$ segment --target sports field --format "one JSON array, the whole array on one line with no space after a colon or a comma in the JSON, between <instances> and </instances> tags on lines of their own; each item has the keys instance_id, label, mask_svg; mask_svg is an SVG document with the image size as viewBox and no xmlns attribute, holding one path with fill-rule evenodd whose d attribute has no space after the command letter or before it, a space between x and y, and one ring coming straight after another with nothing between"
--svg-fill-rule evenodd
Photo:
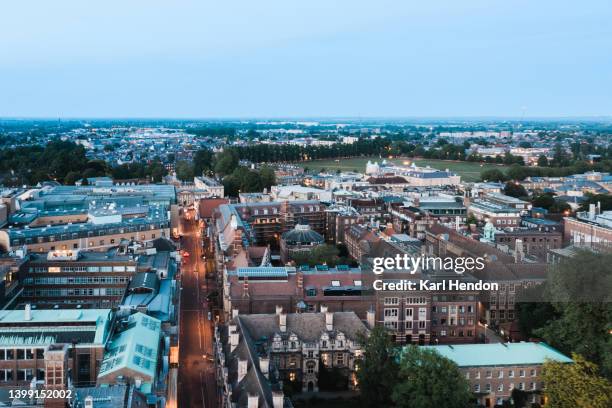
<instances>
[{"instance_id":1,"label":"sports field","mask_svg":"<svg viewBox=\"0 0 612 408\"><path fill-rule=\"evenodd\" d=\"M464 181L476 181L480 180L480 174L483 170L495 168L504 171L508 166L493 164L485 164L469 162L436 160L427 159L401 158L395 158L388 160L398 164L409 164L416 163L417 166L424 167L428 165L433 168L441 170L447 169L460 175ZM375 157L361 157L336 160L332 159L301 162L297 164L309 170L319 171L323 170L332 171L336 170L365 172L366 163L369 160L373 162L376 161L380 163L383 159L377 156Z\"/></svg>"}]
</instances>

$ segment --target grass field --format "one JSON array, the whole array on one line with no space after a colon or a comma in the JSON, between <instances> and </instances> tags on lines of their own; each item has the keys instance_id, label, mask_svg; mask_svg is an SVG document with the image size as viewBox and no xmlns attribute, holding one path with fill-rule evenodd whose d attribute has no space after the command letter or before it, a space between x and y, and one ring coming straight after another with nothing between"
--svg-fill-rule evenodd
<instances>
[{"instance_id":1,"label":"grass field","mask_svg":"<svg viewBox=\"0 0 612 408\"><path fill-rule=\"evenodd\" d=\"M456 173L462 177L462 180L470 182L480 180L480 174L483 170L495 168L505 170L507 166L492 164L484 164L468 162L421 159L405 158L395 158L389 161L399 164L405 162L414 163L418 166L424 167L428 165L434 168L441 170L449 169L451 171ZM338 170L345 171L355 171L364 172L368 160L381 162L383 159L377 157L362 157L336 160L332 159L301 162L297 164L303 167L317 171L324 169L328 171L334 171Z\"/></svg>"}]
</instances>

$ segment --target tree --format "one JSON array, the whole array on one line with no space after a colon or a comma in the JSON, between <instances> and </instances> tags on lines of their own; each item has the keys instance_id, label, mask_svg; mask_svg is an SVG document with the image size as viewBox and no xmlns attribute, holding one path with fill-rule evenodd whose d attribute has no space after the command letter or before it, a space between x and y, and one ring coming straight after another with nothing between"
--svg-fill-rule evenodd
<instances>
[{"instance_id":1,"label":"tree","mask_svg":"<svg viewBox=\"0 0 612 408\"><path fill-rule=\"evenodd\" d=\"M208 149L199 149L195 154L193 158L194 173L197 175L201 175L206 172L207 173L213 169L213 165L214 155L212 151Z\"/></svg>"},{"instance_id":2,"label":"tree","mask_svg":"<svg viewBox=\"0 0 612 408\"><path fill-rule=\"evenodd\" d=\"M179 161L176 165L176 175L179 180L184 181L192 181L194 177L194 168L192 164L186 161Z\"/></svg>"},{"instance_id":3,"label":"tree","mask_svg":"<svg viewBox=\"0 0 612 408\"><path fill-rule=\"evenodd\" d=\"M591 194L587 193L586 196L587 199L583 202L580 208L581 211L588 211L591 203L596 205L600 202L601 211L607 211L612 210L612 195L608 194Z\"/></svg>"},{"instance_id":4,"label":"tree","mask_svg":"<svg viewBox=\"0 0 612 408\"><path fill-rule=\"evenodd\" d=\"M235 150L231 149L226 149L216 155L215 162L214 171L222 176L230 174L238 167L239 161L239 155Z\"/></svg>"},{"instance_id":5,"label":"tree","mask_svg":"<svg viewBox=\"0 0 612 408\"><path fill-rule=\"evenodd\" d=\"M513 406L516 408L524 408L526 405L528 401L528 397L526 392L517 388L512 389L511 397L513 402Z\"/></svg>"},{"instance_id":6,"label":"tree","mask_svg":"<svg viewBox=\"0 0 612 408\"><path fill-rule=\"evenodd\" d=\"M534 330L535 334L543 338L554 347L567 354L577 353L601 367L602 374L612 378L612 337L609 332L612 319L612 292L610 288L612 284L612 253L596 253L584 250L573 257L551 267L548 272L545 297L552 304L559 316L541 328Z\"/></svg>"},{"instance_id":7,"label":"tree","mask_svg":"<svg viewBox=\"0 0 612 408\"><path fill-rule=\"evenodd\" d=\"M387 407L392 406L391 395L398 380L399 365L397 361L397 357L396 348L385 328L381 326L377 326L372 329L368 338L363 340L364 346L364 359L360 362L357 374L358 381L361 392L361 398L365 407Z\"/></svg>"},{"instance_id":8,"label":"tree","mask_svg":"<svg viewBox=\"0 0 612 408\"><path fill-rule=\"evenodd\" d=\"M506 180L508 180L507 179L503 172L498 169L490 169L483 171L481 174L481 181L496 182L502 182Z\"/></svg>"},{"instance_id":9,"label":"tree","mask_svg":"<svg viewBox=\"0 0 612 408\"><path fill-rule=\"evenodd\" d=\"M276 179L274 169L268 166L263 166L259 171L260 183L263 189L264 188L265 188L269 190L271 186L276 185Z\"/></svg>"},{"instance_id":10,"label":"tree","mask_svg":"<svg viewBox=\"0 0 612 408\"><path fill-rule=\"evenodd\" d=\"M547 157L544 155L540 155L538 159L537 164L540 167L548 167L549 164L548 161Z\"/></svg>"},{"instance_id":11,"label":"tree","mask_svg":"<svg viewBox=\"0 0 612 408\"><path fill-rule=\"evenodd\" d=\"M547 361L543 366L543 379L545 383L545 394L547 401L545 407L556 408L607 408L612 406L612 383L608 380L599 376L597 365L589 362L577 354L572 354L573 363L562 363L554 361Z\"/></svg>"},{"instance_id":12,"label":"tree","mask_svg":"<svg viewBox=\"0 0 612 408\"><path fill-rule=\"evenodd\" d=\"M472 395L469 389L469 384L465 378L460 372L458 366L451 360L442 356L434 350L412 346L408 346L401 355L398 383L394 386L391 398L397 408L464 408L470 405Z\"/></svg>"},{"instance_id":13,"label":"tree","mask_svg":"<svg viewBox=\"0 0 612 408\"><path fill-rule=\"evenodd\" d=\"M529 195L524 187L524 186L516 182L507 182L504 188L504 194L508 195L509 196L518 198L522 197L526 197Z\"/></svg>"}]
</instances>

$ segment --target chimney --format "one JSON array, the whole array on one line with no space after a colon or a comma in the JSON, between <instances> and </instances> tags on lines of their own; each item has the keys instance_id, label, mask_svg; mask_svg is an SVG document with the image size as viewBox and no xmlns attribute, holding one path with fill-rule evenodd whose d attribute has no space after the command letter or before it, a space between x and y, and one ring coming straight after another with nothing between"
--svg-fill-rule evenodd
<instances>
[{"instance_id":1,"label":"chimney","mask_svg":"<svg viewBox=\"0 0 612 408\"><path fill-rule=\"evenodd\" d=\"M246 360L240 359L238 362L238 376L237 381L239 382L246 376L248 367L248 361Z\"/></svg>"},{"instance_id":2,"label":"chimney","mask_svg":"<svg viewBox=\"0 0 612 408\"><path fill-rule=\"evenodd\" d=\"M279 305L276 305L275 311L276 315L280 315L282 313L283 309L283 307Z\"/></svg>"},{"instance_id":3,"label":"chimney","mask_svg":"<svg viewBox=\"0 0 612 408\"><path fill-rule=\"evenodd\" d=\"M231 333L230 334L230 352L233 352L238 345L239 341L239 336L240 336L238 332L233 332Z\"/></svg>"},{"instance_id":4,"label":"chimney","mask_svg":"<svg viewBox=\"0 0 612 408\"><path fill-rule=\"evenodd\" d=\"M375 312L372 308L367 311L367 313L366 318L368 327L371 329L374 329L375 323Z\"/></svg>"},{"instance_id":5,"label":"chimney","mask_svg":"<svg viewBox=\"0 0 612 408\"><path fill-rule=\"evenodd\" d=\"M270 359L267 357L260 357L259 360L259 366L260 370L265 377L269 379L269 367Z\"/></svg>"},{"instance_id":6,"label":"chimney","mask_svg":"<svg viewBox=\"0 0 612 408\"><path fill-rule=\"evenodd\" d=\"M249 297L249 288L248 277L245 276L243 280L243 297Z\"/></svg>"},{"instance_id":7,"label":"chimney","mask_svg":"<svg viewBox=\"0 0 612 408\"><path fill-rule=\"evenodd\" d=\"M595 219L596 213L596 205L594 204L589 204L589 219L591 220Z\"/></svg>"},{"instance_id":8,"label":"chimney","mask_svg":"<svg viewBox=\"0 0 612 408\"><path fill-rule=\"evenodd\" d=\"M249 394L248 397L248 408L258 408L259 404L259 396L256 394Z\"/></svg>"},{"instance_id":9,"label":"chimney","mask_svg":"<svg viewBox=\"0 0 612 408\"><path fill-rule=\"evenodd\" d=\"M333 330L333 313L331 312L326 312L325 315L326 326L326 330L331 331Z\"/></svg>"},{"instance_id":10,"label":"chimney","mask_svg":"<svg viewBox=\"0 0 612 408\"><path fill-rule=\"evenodd\" d=\"M237 309L232 309L232 318L236 318L239 314L239 310Z\"/></svg>"},{"instance_id":11,"label":"chimney","mask_svg":"<svg viewBox=\"0 0 612 408\"><path fill-rule=\"evenodd\" d=\"M320 307L321 313L325 314L326 312L327 314L328 309L329 308L325 305L321 305Z\"/></svg>"},{"instance_id":12,"label":"chimney","mask_svg":"<svg viewBox=\"0 0 612 408\"><path fill-rule=\"evenodd\" d=\"M28 321L32 320L31 307L31 303L30 305L29 303L25 305L24 314L24 320Z\"/></svg>"},{"instance_id":13,"label":"chimney","mask_svg":"<svg viewBox=\"0 0 612 408\"><path fill-rule=\"evenodd\" d=\"M273 391L272 395L273 403L273 408L283 408L284 404L284 395L282 391Z\"/></svg>"},{"instance_id":14,"label":"chimney","mask_svg":"<svg viewBox=\"0 0 612 408\"><path fill-rule=\"evenodd\" d=\"M296 274L296 286L297 284L298 293L302 293L301 292L303 288L303 272L300 270L298 270Z\"/></svg>"},{"instance_id":15,"label":"chimney","mask_svg":"<svg viewBox=\"0 0 612 408\"><path fill-rule=\"evenodd\" d=\"M94 406L94 401L92 396L90 395L89 395L85 397L84 402L84 408L93 408Z\"/></svg>"},{"instance_id":16,"label":"chimney","mask_svg":"<svg viewBox=\"0 0 612 408\"><path fill-rule=\"evenodd\" d=\"M283 313L279 314L279 327L281 332L286 332L287 326L287 315L286 313Z\"/></svg>"}]
</instances>

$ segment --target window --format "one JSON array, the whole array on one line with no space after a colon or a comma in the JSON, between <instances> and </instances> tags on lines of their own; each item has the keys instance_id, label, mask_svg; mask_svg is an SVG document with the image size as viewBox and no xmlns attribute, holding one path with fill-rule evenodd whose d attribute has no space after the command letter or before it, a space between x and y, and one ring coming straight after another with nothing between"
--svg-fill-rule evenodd
<instances>
[{"instance_id":1,"label":"window","mask_svg":"<svg viewBox=\"0 0 612 408\"><path fill-rule=\"evenodd\" d=\"M499 379L503 378L504 374L503 376L503 371L501 370L499 371L498 372L498 378L501 378Z\"/></svg>"},{"instance_id":2,"label":"window","mask_svg":"<svg viewBox=\"0 0 612 408\"><path fill-rule=\"evenodd\" d=\"M474 384L474 392L480 392L480 384Z\"/></svg>"},{"instance_id":3,"label":"window","mask_svg":"<svg viewBox=\"0 0 612 408\"><path fill-rule=\"evenodd\" d=\"M481 378L480 373L478 370L475 375L476 380L477 379L480 379Z\"/></svg>"},{"instance_id":4,"label":"window","mask_svg":"<svg viewBox=\"0 0 612 408\"><path fill-rule=\"evenodd\" d=\"M508 375L509 378L514 378L514 370L509 370Z\"/></svg>"},{"instance_id":5,"label":"window","mask_svg":"<svg viewBox=\"0 0 612 408\"><path fill-rule=\"evenodd\" d=\"M412 320L413 318L413 309L411 308L407 309L406 310L406 320Z\"/></svg>"},{"instance_id":6,"label":"window","mask_svg":"<svg viewBox=\"0 0 612 408\"><path fill-rule=\"evenodd\" d=\"M488 370L486 372L486 378L492 378L492 371Z\"/></svg>"},{"instance_id":7,"label":"window","mask_svg":"<svg viewBox=\"0 0 612 408\"><path fill-rule=\"evenodd\" d=\"M36 359L44 359L44 349L36 349Z\"/></svg>"},{"instance_id":8,"label":"window","mask_svg":"<svg viewBox=\"0 0 612 408\"><path fill-rule=\"evenodd\" d=\"M535 369L531 369L530 372L531 377L535 377L536 375L536 371Z\"/></svg>"},{"instance_id":9,"label":"window","mask_svg":"<svg viewBox=\"0 0 612 408\"><path fill-rule=\"evenodd\" d=\"M309 374L313 374L315 370L315 363L313 362L308 362L307 365L307 373Z\"/></svg>"},{"instance_id":10,"label":"window","mask_svg":"<svg viewBox=\"0 0 612 408\"><path fill-rule=\"evenodd\" d=\"M425 329L426 327L426 322L424 321L420 321L418 323L419 325L419 329Z\"/></svg>"},{"instance_id":11,"label":"window","mask_svg":"<svg viewBox=\"0 0 612 408\"><path fill-rule=\"evenodd\" d=\"M13 381L13 370L11 369L0 369L0 382L4 382Z\"/></svg>"},{"instance_id":12,"label":"window","mask_svg":"<svg viewBox=\"0 0 612 408\"><path fill-rule=\"evenodd\" d=\"M337 353L337 365L340 366L344 365L344 355L343 353L339 353L338 355Z\"/></svg>"},{"instance_id":13,"label":"window","mask_svg":"<svg viewBox=\"0 0 612 408\"><path fill-rule=\"evenodd\" d=\"M317 294L317 289L315 288L308 288L306 291L306 296L316 296Z\"/></svg>"},{"instance_id":14,"label":"window","mask_svg":"<svg viewBox=\"0 0 612 408\"><path fill-rule=\"evenodd\" d=\"M32 380L33 376L33 370L31 369L20 369L18 370L17 371L17 380L20 381L28 381Z\"/></svg>"},{"instance_id":15,"label":"window","mask_svg":"<svg viewBox=\"0 0 612 408\"><path fill-rule=\"evenodd\" d=\"M395 308L385 308L384 311L384 316L385 318L390 317L398 317L398 313L399 309Z\"/></svg>"},{"instance_id":16,"label":"window","mask_svg":"<svg viewBox=\"0 0 612 408\"><path fill-rule=\"evenodd\" d=\"M497 391L499 392L503 392L504 387L503 384L504 383L500 383L498 386Z\"/></svg>"},{"instance_id":17,"label":"window","mask_svg":"<svg viewBox=\"0 0 612 408\"><path fill-rule=\"evenodd\" d=\"M535 382L531 382L531 390L536 390L536 384Z\"/></svg>"},{"instance_id":18,"label":"window","mask_svg":"<svg viewBox=\"0 0 612 408\"><path fill-rule=\"evenodd\" d=\"M362 280L354 280L354 286L356 286L361 287L362 285Z\"/></svg>"},{"instance_id":19,"label":"window","mask_svg":"<svg viewBox=\"0 0 612 408\"><path fill-rule=\"evenodd\" d=\"M397 329L398 326L398 322L396 321L385 321L384 323L384 327L388 329Z\"/></svg>"},{"instance_id":20,"label":"window","mask_svg":"<svg viewBox=\"0 0 612 408\"><path fill-rule=\"evenodd\" d=\"M525 370L522 370L522 368L519 372L519 376L521 377L525 377Z\"/></svg>"},{"instance_id":21,"label":"window","mask_svg":"<svg viewBox=\"0 0 612 408\"><path fill-rule=\"evenodd\" d=\"M489 383L487 383L485 387L485 391L488 392L492 391L491 390L491 384Z\"/></svg>"},{"instance_id":22,"label":"window","mask_svg":"<svg viewBox=\"0 0 612 408\"><path fill-rule=\"evenodd\" d=\"M340 285L340 281L338 280L332 280L331 282L331 286L334 287L339 287Z\"/></svg>"},{"instance_id":23,"label":"window","mask_svg":"<svg viewBox=\"0 0 612 408\"><path fill-rule=\"evenodd\" d=\"M0 360L13 360L14 358L14 350L12 349L2 349L4 350L0 350Z\"/></svg>"},{"instance_id":24,"label":"window","mask_svg":"<svg viewBox=\"0 0 612 408\"><path fill-rule=\"evenodd\" d=\"M395 297L385 297L384 300L384 304L387 305L395 305L399 304L399 298Z\"/></svg>"}]
</instances>

